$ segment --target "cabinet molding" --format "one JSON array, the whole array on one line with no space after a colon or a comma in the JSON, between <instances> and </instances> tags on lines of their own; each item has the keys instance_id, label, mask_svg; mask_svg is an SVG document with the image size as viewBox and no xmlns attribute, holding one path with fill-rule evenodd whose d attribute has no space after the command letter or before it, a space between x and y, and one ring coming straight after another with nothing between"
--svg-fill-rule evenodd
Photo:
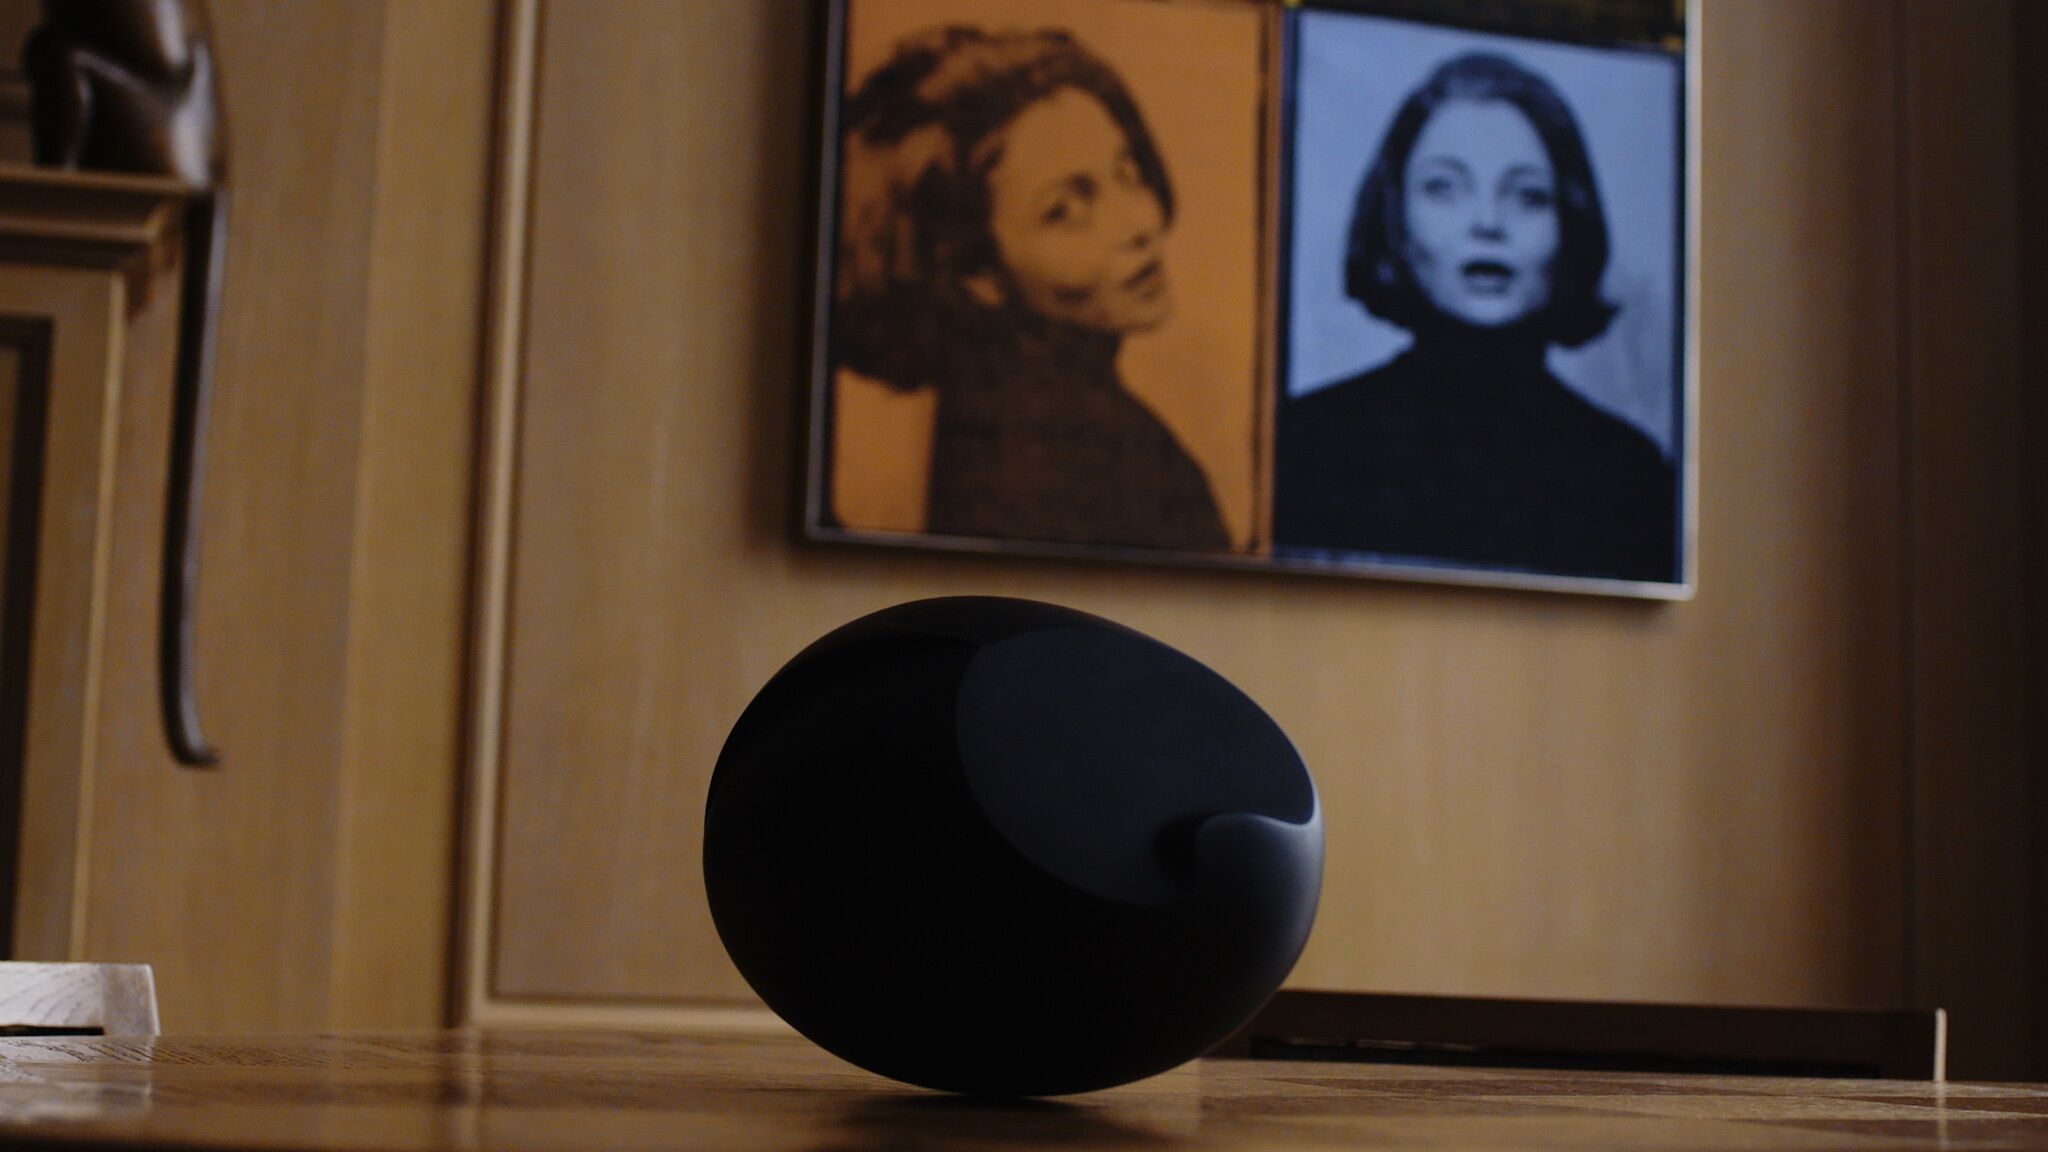
<instances>
[{"instance_id":1,"label":"cabinet molding","mask_svg":"<svg viewBox=\"0 0 2048 1152\"><path fill-rule=\"evenodd\" d=\"M192 190L178 181L155 177L115 175L0 165L0 261L109 270L122 274L131 310L139 310L148 303L153 280L177 258L178 224Z\"/></svg>"},{"instance_id":2,"label":"cabinet molding","mask_svg":"<svg viewBox=\"0 0 2048 1152\"><path fill-rule=\"evenodd\" d=\"M23 695L18 856L14 881L11 958L57 961L82 958L88 920L89 866L112 540L113 503L129 321L149 300L150 287L174 262L185 190L176 182L57 173L4 166L0 177L0 336L15 347L19 376L0 384L17 390L16 418L40 419L41 428L13 439L35 455L29 469L8 465L29 490L9 493L16 509L34 500L34 537L13 533L7 549L34 553L9 564L11 571L31 575L8 595L25 597L33 621L20 682L9 687Z\"/></svg>"},{"instance_id":3,"label":"cabinet molding","mask_svg":"<svg viewBox=\"0 0 2048 1152\"><path fill-rule=\"evenodd\" d=\"M480 473L468 758L465 767L466 816L455 976L457 1024L491 1023L490 953L498 821L498 771L501 758L518 389L521 365L539 14L539 0L512 0L502 11L498 138L495 143L496 180L491 211Z\"/></svg>"}]
</instances>

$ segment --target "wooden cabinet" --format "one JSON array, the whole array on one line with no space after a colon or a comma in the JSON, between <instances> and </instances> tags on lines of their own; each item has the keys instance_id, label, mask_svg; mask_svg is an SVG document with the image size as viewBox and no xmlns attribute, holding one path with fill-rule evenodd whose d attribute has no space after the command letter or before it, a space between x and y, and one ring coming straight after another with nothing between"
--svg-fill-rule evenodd
<instances>
[{"instance_id":1,"label":"wooden cabinet","mask_svg":"<svg viewBox=\"0 0 2048 1152\"><path fill-rule=\"evenodd\" d=\"M7 718L0 771L19 807L6 857L14 869L8 956L33 960L83 960L94 924L91 843L102 793L122 782L100 779L104 745L127 712L152 713L155 695L130 698L109 665L130 655L117 633L150 625L134 618L115 566L117 551L128 566L150 540L116 540L116 524L135 520L131 502L163 494L161 485L137 484L128 455L166 436L169 409L159 401L170 375L169 320L177 314L175 270L185 190L166 181L51 175L31 169L0 169L0 339L6 343L0 442L5 444L5 609L0 611L0 714Z\"/></svg>"},{"instance_id":2,"label":"wooden cabinet","mask_svg":"<svg viewBox=\"0 0 2048 1152\"><path fill-rule=\"evenodd\" d=\"M156 613L176 292L162 289L178 244L173 216L155 221L146 273L121 274L52 257L51 237L96 245L75 223L101 179L14 174L0 183L0 218L14 220L16 187L55 178L58 191L39 202L35 251L9 250L0 296L0 341L10 400L47 394L39 535L26 544L10 533L7 557L34 554L39 580L29 636L16 955L152 963L165 1029L181 1032L436 1025L444 1020L452 899L475 386L496 15L488 4L219 2L209 5L232 140L233 205L200 537L197 698L222 762L208 771L178 767L166 752L155 696ZM39 330L51 333L49 368L32 371Z\"/></svg>"}]
</instances>

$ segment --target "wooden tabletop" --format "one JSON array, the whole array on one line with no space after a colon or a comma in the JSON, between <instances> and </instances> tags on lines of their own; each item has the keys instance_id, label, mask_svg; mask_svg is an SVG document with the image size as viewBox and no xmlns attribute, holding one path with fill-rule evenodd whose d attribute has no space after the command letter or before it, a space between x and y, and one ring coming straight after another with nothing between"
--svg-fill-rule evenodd
<instances>
[{"instance_id":1,"label":"wooden tabletop","mask_svg":"<svg viewBox=\"0 0 2048 1152\"><path fill-rule=\"evenodd\" d=\"M721 1152L909 1152L1046 1147L1081 1150L1292 1149L1817 1150L1940 1148L2048 1150L2048 1086L1540 1072L1280 1061L1205 1060L1126 1088L1051 1101L994 1101L958 1098L907 1088L857 1070L800 1040L577 1032L231 1038L225 1039L36 1038L0 1040L0 1144L37 1146L404 1150L483 1149L715 1149Z\"/></svg>"}]
</instances>

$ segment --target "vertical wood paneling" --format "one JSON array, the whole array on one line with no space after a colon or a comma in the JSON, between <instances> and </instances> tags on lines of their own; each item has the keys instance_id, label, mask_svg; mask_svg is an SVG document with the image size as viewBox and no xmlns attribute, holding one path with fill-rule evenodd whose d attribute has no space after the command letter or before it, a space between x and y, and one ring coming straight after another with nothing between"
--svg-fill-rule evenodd
<instances>
[{"instance_id":1,"label":"vertical wood paneling","mask_svg":"<svg viewBox=\"0 0 2048 1152\"><path fill-rule=\"evenodd\" d=\"M155 964L166 1030L319 1026L327 1020L327 973L334 941L335 843L358 428L362 399L383 12L380 6L330 2L307 6L219 3L211 8L234 151L234 201L202 524L196 680L202 713L224 758L216 771L182 769L166 754L155 696L155 620L165 461L165 391L161 383L135 395L123 433L108 683L90 958ZM148 381L168 381L167 361L142 367Z\"/></svg>"},{"instance_id":2,"label":"vertical wood paneling","mask_svg":"<svg viewBox=\"0 0 2048 1152\"><path fill-rule=\"evenodd\" d=\"M1236 574L806 547L795 542L792 508L812 147L809 5L550 5L541 56L524 375L518 394L504 722L490 965L496 1003L744 1004L704 912L697 857L703 789L727 726L772 670L814 636L861 612L919 596L974 591L1051 599L1126 621L1207 660L1266 704L1295 738L1322 787L1331 850L1322 913L1296 983L1387 990L1819 1004L1904 997L1905 682L1898 264L1896 21L1862 0L1704 4L1700 596L1681 606Z\"/></svg>"},{"instance_id":3,"label":"vertical wood paneling","mask_svg":"<svg viewBox=\"0 0 2048 1152\"><path fill-rule=\"evenodd\" d=\"M2028 498L2025 593L2028 625L2026 721L2030 774L2023 810L2030 814L2032 914L2027 918L2031 1050L2027 1078L2048 1081L2048 960L2048 574L2048 461L2048 324L2041 321L2048 316L2048 4L2013 4L2015 73L2018 77L2021 315L2025 433L2024 455Z\"/></svg>"},{"instance_id":4,"label":"vertical wood paneling","mask_svg":"<svg viewBox=\"0 0 2048 1152\"><path fill-rule=\"evenodd\" d=\"M120 434L113 573L85 958L146 961L156 966L165 1028L179 1032L437 1024L445 1009L461 691L474 365L490 100L492 10L487 4L221 3L210 5L232 140L233 209L203 515L197 665L200 708L223 759L214 770L182 769L167 757L156 698L155 662L170 352L169 289L137 320L133 394Z\"/></svg>"},{"instance_id":5,"label":"vertical wood paneling","mask_svg":"<svg viewBox=\"0 0 2048 1152\"><path fill-rule=\"evenodd\" d=\"M496 12L486 3L404 3L388 8L378 148L375 219L350 604L351 621L338 838L337 948L330 1015L336 1027L414 1027L446 1018L452 933L469 585L484 250L494 84Z\"/></svg>"},{"instance_id":6,"label":"vertical wood paneling","mask_svg":"<svg viewBox=\"0 0 2048 1152\"><path fill-rule=\"evenodd\" d=\"M2016 78L2005 52L2015 16L2007 0L1905 0L1901 64L1905 89L1903 247L1909 476L1905 511L1910 540L1912 753L1915 767L1914 998L1951 1011L1952 1073L1960 1078L2017 1074L2025 1059L2028 920L2024 743L2025 605L2025 482L2021 462L2021 422Z\"/></svg>"}]
</instances>

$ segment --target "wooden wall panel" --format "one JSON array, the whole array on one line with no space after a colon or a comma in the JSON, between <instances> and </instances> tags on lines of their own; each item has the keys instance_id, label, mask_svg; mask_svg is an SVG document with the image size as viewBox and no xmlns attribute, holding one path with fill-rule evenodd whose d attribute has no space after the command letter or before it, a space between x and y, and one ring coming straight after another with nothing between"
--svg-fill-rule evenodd
<instances>
[{"instance_id":1,"label":"wooden wall panel","mask_svg":"<svg viewBox=\"0 0 2048 1152\"><path fill-rule=\"evenodd\" d=\"M435 2L392 3L387 10L364 388L351 575L349 643L338 837L337 953L329 1014L347 1027L414 1027L445 1019L452 954L471 560L478 378L488 197L498 21L494 4Z\"/></svg>"},{"instance_id":2,"label":"wooden wall panel","mask_svg":"<svg viewBox=\"0 0 2048 1152\"><path fill-rule=\"evenodd\" d=\"M759 5L576 4L543 9L530 221L522 369L505 382L518 418L506 618L502 751L485 769L498 790L477 1016L531 1006L745 1004L704 912L697 852L704 787L724 733L756 688L803 643L850 617L910 597L974 591L1046 598L1125 621L1208 661L1268 706L1296 740L1320 782L1331 846L1321 917L1295 983L1399 991L1820 1003L1899 1000L1904 992L1905 611L1898 341L1896 20L1862 0L1703 4L1704 134L1700 596L1678 606L1345 581L800 546L793 535L812 173L813 5L781 0Z\"/></svg>"},{"instance_id":3,"label":"wooden wall panel","mask_svg":"<svg viewBox=\"0 0 2048 1152\"><path fill-rule=\"evenodd\" d=\"M2048 893L2048 575L2048 481L2048 324L2040 321L2048 312L2048 4L2013 4L2015 73L2018 77L2020 234L2019 263L2025 483L2028 499L2025 595L2027 626L2026 722L2030 773L2022 809L2032 815L2026 832L2031 845L2031 913L2024 921L2027 925L2031 1047L2027 1079L2048 1080L2048 976Z\"/></svg>"},{"instance_id":4,"label":"wooden wall panel","mask_svg":"<svg viewBox=\"0 0 2048 1152\"><path fill-rule=\"evenodd\" d=\"M197 772L174 764L165 746L156 701L156 612L169 403L161 384L130 397L122 439L99 810L94 848L95 914L86 949L91 959L153 963L166 1030L317 1026L326 1022L326 970L334 948L334 850L351 522L362 381L374 167L383 19L378 6L331 3L299 9L260 4L215 4L214 25L235 149L235 197L204 503L196 675L201 714L224 758L218 769ZM147 321L160 356L169 348L165 317ZM168 358L137 378L168 381Z\"/></svg>"},{"instance_id":5,"label":"wooden wall panel","mask_svg":"<svg viewBox=\"0 0 2048 1152\"><path fill-rule=\"evenodd\" d=\"M2025 631L2015 625L2025 601L2023 425L2019 370L2018 188L2015 72L1986 47L2005 44L2015 18L2008 0L1908 0L1900 70L1907 86L1902 264L1906 274L1904 339L1910 473L1905 518L1911 544L1911 740L1914 765L1913 997L1951 1010L1952 1074L1965 1078L2014 1073L2024 1062L2028 981L2025 772Z\"/></svg>"},{"instance_id":6,"label":"wooden wall panel","mask_svg":"<svg viewBox=\"0 0 2048 1152\"><path fill-rule=\"evenodd\" d=\"M476 210L486 197L494 15L489 6L322 2L287 5L223 0L210 5L233 145L233 211L204 504L196 671L202 716L223 760L209 771L178 767L166 752L156 694L156 629L172 336L164 289L137 323L131 363L138 387L124 413L116 488L114 553L85 958L155 964L164 1028L181 1032L436 1025L445 1013L467 538L482 223Z\"/></svg>"}]
</instances>

